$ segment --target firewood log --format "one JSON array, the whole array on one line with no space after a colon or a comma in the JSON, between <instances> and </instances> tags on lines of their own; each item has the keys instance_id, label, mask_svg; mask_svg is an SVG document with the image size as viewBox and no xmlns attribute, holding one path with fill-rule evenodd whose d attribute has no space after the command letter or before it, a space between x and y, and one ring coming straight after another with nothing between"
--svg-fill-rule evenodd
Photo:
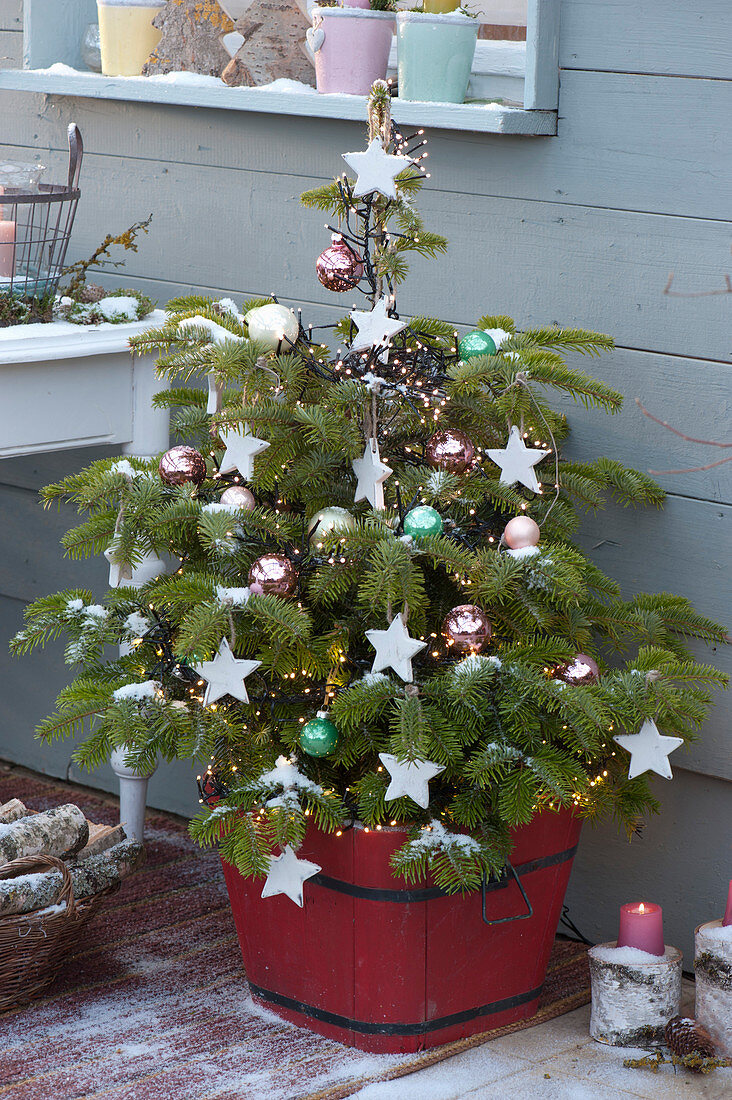
<instances>
[{"instance_id":1,"label":"firewood log","mask_svg":"<svg viewBox=\"0 0 732 1100\"><path fill-rule=\"evenodd\" d=\"M75 860L80 861L99 854L120 843L126 839L124 827L120 824L113 826L89 823L89 839L87 845L76 855Z\"/></svg>"},{"instance_id":2,"label":"firewood log","mask_svg":"<svg viewBox=\"0 0 732 1100\"><path fill-rule=\"evenodd\" d=\"M115 884L129 875L144 862L144 848L137 840L125 841L102 853L80 861L71 861L69 865L75 900L81 900ZM0 880L0 917L30 912L52 905L58 896L63 882L61 872L49 871L22 875L15 878Z\"/></svg>"},{"instance_id":3,"label":"firewood log","mask_svg":"<svg viewBox=\"0 0 732 1100\"><path fill-rule=\"evenodd\" d=\"M21 857L43 854L65 858L75 855L87 844L89 832L88 824L82 811L75 805L67 804L0 826L0 865Z\"/></svg>"},{"instance_id":4,"label":"firewood log","mask_svg":"<svg viewBox=\"0 0 732 1100\"><path fill-rule=\"evenodd\" d=\"M21 801L14 798L0 806L0 824L5 824L13 822L22 818L28 815L29 811Z\"/></svg>"}]
</instances>

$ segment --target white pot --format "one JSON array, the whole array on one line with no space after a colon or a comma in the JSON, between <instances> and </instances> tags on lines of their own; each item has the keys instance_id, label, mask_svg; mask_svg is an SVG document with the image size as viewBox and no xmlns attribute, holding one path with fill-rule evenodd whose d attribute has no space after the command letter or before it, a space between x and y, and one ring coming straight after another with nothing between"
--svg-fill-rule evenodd
<instances>
[{"instance_id":1,"label":"white pot","mask_svg":"<svg viewBox=\"0 0 732 1100\"><path fill-rule=\"evenodd\" d=\"M164 311L155 311L142 321L116 325L78 326L64 321L0 328L0 458L89 446L114 445L129 454L153 454L168 448L169 418L167 410L151 409L152 394L167 387L167 382L155 376L155 356L131 356L129 338L164 322Z\"/></svg>"}]
</instances>

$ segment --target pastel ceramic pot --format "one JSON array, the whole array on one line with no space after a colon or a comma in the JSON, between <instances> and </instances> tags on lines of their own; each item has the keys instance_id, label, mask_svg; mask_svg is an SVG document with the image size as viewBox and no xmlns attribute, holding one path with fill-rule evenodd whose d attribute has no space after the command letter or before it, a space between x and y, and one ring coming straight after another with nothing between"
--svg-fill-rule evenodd
<instances>
[{"instance_id":1,"label":"pastel ceramic pot","mask_svg":"<svg viewBox=\"0 0 732 1100\"><path fill-rule=\"evenodd\" d=\"M152 21L164 6L163 0L97 0L100 42L101 72L108 76L139 76L146 61L161 39L161 31L152 25Z\"/></svg>"},{"instance_id":2,"label":"pastel ceramic pot","mask_svg":"<svg viewBox=\"0 0 732 1100\"><path fill-rule=\"evenodd\" d=\"M314 56L316 76L316 86L319 93L340 93L367 95L374 81L386 78L389 55L393 36L395 13L374 11L353 7L344 8L314 7L312 11L313 27L307 32L307 39Z\"/></svg>"},{"instance_id":3,"label":"pastel ceramic pot","mask_svg":"<svg viewBox=\"0 0 732 1100\"><path fill-rule=\"evenodd\" d=\"M399 12L397 16L398 62L398 96L403 100L455 103L462 103L465 98L471 71L479 27L477 20L455 11L441 14L432 14L416 12Z\"/></svg>"}]
</instances>

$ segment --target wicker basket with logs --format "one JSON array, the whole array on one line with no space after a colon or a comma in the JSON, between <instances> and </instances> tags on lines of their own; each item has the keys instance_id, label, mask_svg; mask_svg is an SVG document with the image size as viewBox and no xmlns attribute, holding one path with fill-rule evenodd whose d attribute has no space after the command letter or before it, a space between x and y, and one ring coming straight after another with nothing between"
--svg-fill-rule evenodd
<instances>
[{"instance_id":1,"label":"wicker basket with logs","mask_svg":"<svg viewBox=\"0 0 732 1100\"><path fill-rule=\"evenodd\" d=\"M135 841L126 841L122 828L89 824L77 807L70 805L35 815L15 800L0 808L0 859L11 859L0 867L0 1012L24 1005L51 983L79 944L84 926L99 909L105 897L119 888L120 882L143 862L143 847Z\"/></svg>"}]
</instances>

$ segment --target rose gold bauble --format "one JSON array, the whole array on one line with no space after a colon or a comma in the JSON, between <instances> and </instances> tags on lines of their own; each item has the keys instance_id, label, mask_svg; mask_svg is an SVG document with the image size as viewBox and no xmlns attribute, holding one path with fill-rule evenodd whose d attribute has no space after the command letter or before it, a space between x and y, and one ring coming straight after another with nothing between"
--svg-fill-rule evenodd
<instances>
[{"instance_id":1,"label":"rose gold bauble","mask_svg":"<svg viewBox=\"0 0 732 1100\"><path fill-rule=\"evenodd\" d=\"M286 597L294 595L297 585L297 575L294 567L288 558L280 554L270 553L262 556L255 561L250 568L248 578L250 587L254 584L259 585L263 593Z\"/></svg>"},{"instance_id":2,"label":"rose gold bauble","mask_svg":"<svg viewBox=\"0 0 732 1100\"><path fill-rule=\"evenodd\" d=\"M512 518L504 529L503 538L507 546L512 549L520 549L538 545L540 538L540 529L538 525L531 517L523 515Z\"/></svg>"},{"instance_id":3,"label":"rose gold bauble","mask_svg":"<svg viewBox=\"0 0 732 1100\"><path fill-rule=\"evenodd\" d=\"M461 652L479 653L490 639L492 634L491 624L486 614L480 607L470 604L464 604L452 608L445 618L442 625L442 633L450 647Z\"/></svg>"},{"instance_id":4,"label":"rose gold bauble","mask_svg":"<svg viewBox=\"0 0 732 1100\"><path fill-rule=\"evenodd\" d=\"M426 461L430 466L444 470L450 473L463 473L472 462L475 454L475 449L472 442L465 432L457 429L446 429L436 432L427 442L425 448Z\"/></svg>"},{"instance_id":5,"label":"rose gold bauble","mask_svg":"<svg viewBox=\"0 0 732 1100\"><path fill-rule=\"evenodd\" d=\"M332 245L323 251L316 262L316 273L322 285L333 292L344 292L356 287L363 274L363 263L357 255L344 240L340 234L332 234Z\"/></svg>"},{"instance_id":6,"label":"rose gold bauble","mask_svg":"<svg viewBox=\"0 0 732 1100\"><path fill-rule=\"evenodd\" d=\"M254 496L249 489L244 486L238 485L232 485L223 491L220 503L233 507L250 510L256 507L256 501Z\"/></svg>"},{"instance_id":7,"label":"rose gold bauble","mask_svg":"<svg viewBox=\"0 0 732 1100\"><path fill-rule=\"evenodd\" d=\"M162 457L159 464L159 474L164 483L170 486L180 486L189 482L200 485L206 476L206 465L204 457L193 446L181 445L169 449Z\"/></svg>"},{"instance_id":8,"label":"rose gold bauble","mask_svg":"<svg viewBox=\"0 0 732 1100\"><path fill-rule=\"evenodd\" d=\"M554 676L566 684L575 685L584 685L599 682L599 669L595 660L587 654L579 653L569 663L558 667L555 671Z\"/></svg>"}]
</instances>

